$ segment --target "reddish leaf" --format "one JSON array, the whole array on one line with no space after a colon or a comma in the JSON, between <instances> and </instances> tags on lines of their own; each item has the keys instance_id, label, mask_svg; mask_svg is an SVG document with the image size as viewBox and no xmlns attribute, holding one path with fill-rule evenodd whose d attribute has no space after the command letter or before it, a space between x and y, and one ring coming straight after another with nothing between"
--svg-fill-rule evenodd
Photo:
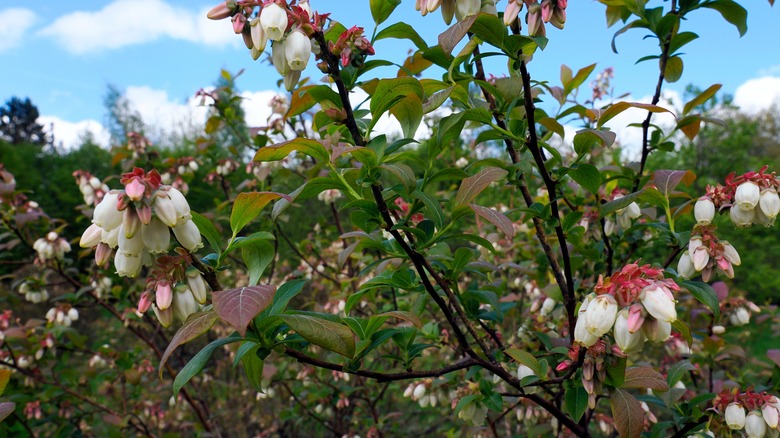
<instances>
[{"instance_id":1,"label":"reddish leaf","mask_svg":"<svg viewBox=\"0 0 780 438\"><path fill-rule=\"evenodd\" d=\"M620 389L615 389L611 394L610 401L611 399L612 414L615 425L621 437L634 438L640 437L644 424L645 415L639 401L629 393Z\"/></svg>"},{"instance_id":2,"label":"reddish leaf","mask_svg":"<svg viewBox=\"0 0 780 438\"><path fill-rule=\"evenodd\" d=\"M477 19L478 15L472 15L467 17L463 20L457 23L438 36L438 40L439 44L444 52L449 55L466 35L476 19Z\"/></svg>"},{"instance_id":3,"label":"reddish leaf","mask_svg":"<svg viewBox=\"0 0 780 438\"><path fill-rule=\"evenodd\" d=\"M622 386L624 388L647 388L659 391L669 391L669 386L665 378L657 371L649 367L633 367L626 369L624 382Z\"/></svg>"},{"instance_id":4,"label":"reddish leaf","mask_svg":"<svg viewBox=\"0 0 780 438\"><path fill-rule=\"evenodd\" d=\"M682 182L689 186L696 178L696 175L689 170L684 171L680 170L659 170L654 173L653 182L657 189L667 197L672 193L678 184Z\"/></svg>"},{"instance_id":5,"label":"reddish leaf","mask_svg":"<svg viewBox=\"0 0 780 438\"><path fill-rule=\"evenodd\" d=\"M246 334L246 329L251 320L270 305L276 292L276 287L271 285L259 285L257 286L245 287L215 292L212 293L214 309L219 317L230 324L234 328L243 336Z\"/></svg>"},{"instance_id":6,"label":"reddish leaf","mask_svg":"<svg viewBox=\"0 0 780 438\"><path fill-rule=\"evenodd\" d=\"M504 178L508 173L506 170L495 167L485 167L476 174L463 180L455 198L455 205L460 205L468 203L474 199L477 195L494 182Z\"/></svg>"},{"instance_id":7,"label":"reddish leaf","mask_svg":"<svg viewBox=\"0 0 780 438\"><path fill-rule=\"evenodd\" d=\"M779 368L780 366L780 349L771 349L767 351L767 355Z\"/></svg>"},{"instance_id":8,"label":"reddish leaf","mask_svg":"<svg viewBox=\"0 0 780 438\"><path fill-rule=\"evenodd\" d=\"M473 204L469 204L469 207L478 215L493 224L499 229L510 239L512 239L514 235L514 228L511 220L501 213L495 210L485 207Z\"/></svg>"},{"instance_id":9,"label":"reddish leaf","mask_svg":"<svg viewBox=\"0 0 780 438\"><path fill-rule=\"evenodd\" d=\"M188 342L195 339L208 331L214 324L218 318L217 314L212 311L207 312L201 312L195 313L189 316L182 327L175 334L160 360L160 364L158 368L158 372L161 377L165 365L168 359L175 349Z\"/></svg>"},{"instance_id":10,"label":"reddish leaf","mask_svg":"<svg viewBox=\"0 0 780 438\"><path fill-rule=\"evenodd\" d=\"M11 369L10 369L2 368L4 369L0 369L0 396L3 394L7 385L10 380L10 377L12 373Z\"/></svg>"},{"instance_id":11,"label":"reddish leaf","mask_svg":"<svg viewBox=\"0 0 780 438\"><path fill-rule=\"evenodd\" d=\"M15 403L13 402L3 402L1 403L0 404L0 422L1 422L10 415L14 411L15 407Z\"/></svg>"}]
</instances>

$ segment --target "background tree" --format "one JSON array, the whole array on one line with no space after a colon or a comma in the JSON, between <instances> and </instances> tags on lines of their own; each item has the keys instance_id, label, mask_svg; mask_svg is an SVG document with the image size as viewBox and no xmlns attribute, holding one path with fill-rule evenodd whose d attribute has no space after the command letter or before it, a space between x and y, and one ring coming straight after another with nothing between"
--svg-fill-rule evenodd
<instances>
[{"instance_id":1,"label":"background tree","mask_svg":"<svg viewBox=\"0 0 780 438\"><path fill-rule=\"evenodd\" d=\"M47 143L47 136L42 125L36 122L39 116L38 108L33 104L29 98L21 99L17 97L13 97L6 102L4 107L0 108L0 137L10 143L15 145L25 143L43 145Z\"/></svg>"}]
</instances>

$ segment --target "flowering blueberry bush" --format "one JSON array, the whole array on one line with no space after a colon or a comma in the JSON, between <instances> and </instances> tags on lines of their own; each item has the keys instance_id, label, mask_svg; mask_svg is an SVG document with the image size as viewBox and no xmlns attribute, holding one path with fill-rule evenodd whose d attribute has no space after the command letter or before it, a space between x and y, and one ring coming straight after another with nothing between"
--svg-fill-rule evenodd
<instances>
[{"instance_id":1,"label":"flowering blueberry bush","mask_svg":"<svg viewBox=\"0 0 780 438\"><path fill-rule=\"evenodd\" d=\"M83 199L81 223L61 224L17 187L13 173L0 166L4 248L32 256L28 269L13 273L11 306L0 315L0 415L8 432L156 435L171 432L269 436L392 436L419 433L460 436L722 436L739 431L749 437L778 436L780 360L776 337L780 316L772 303L756 303L728 283L740 275L741 249L718 237L719 227L772 226L780 210L779 180L769 168L739 169L702 193L692 193L693 171L649 168L648 158L695 138L713 120L700 110L720 89L714 84L674 111L660 105L664 83L677 81L683 73L682 48L699 36L683 28L703 10L715 10L744 34L747 11L735 0L636 1L600 0L609 24L623 23L616 35L638 28L658 41L658 81L650 104L611 98L612 68L598 74L585 101L580 94L596 65L576 71L562 65L560 79L532 79L533 62L556 37L549 24L565 33L567 0L418 0L414 8L442 30L437 42L426 41L407 23L388 24L397 8L411 8L398 0L370 0L374 30L340 21L307 0L231 0L215 5L207 17L229 22L256 61L266 52L287 92L274 98L267 126L251 130L241 123L232 75L223 71L226 85L196 93L211 112L203 134L186 153L158 150L142 134L134 133L112 151L118 175L93 175L90 169L74 169L73 177ZM638 161L626 166L608 122L630 108L643 111ZM386 38L407 39L417 49L404 60L383 60L373 44ZM388 113L400 125L399 135L378 134L377 123ZM488 55L504 57L507 69L490 74L484 61ZM311 60L325 76L320 84L302 76ZM657 113L671 113L675 124L665 127L653 122ZM378 68L399 67L395 76L373 78ZM564 125L579 127L573 138L566 137ZM441 9L443 21L427 15Z\"/></svg>"}]
</instances>

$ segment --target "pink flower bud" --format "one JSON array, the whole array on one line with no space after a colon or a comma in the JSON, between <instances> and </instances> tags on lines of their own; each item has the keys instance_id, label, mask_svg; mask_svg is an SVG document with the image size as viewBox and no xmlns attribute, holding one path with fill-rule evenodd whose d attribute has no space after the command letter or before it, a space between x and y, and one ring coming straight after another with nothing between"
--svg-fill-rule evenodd
<instances>
[{"instance_id":1,"label":"pink flower bud","mask_svg":"<svg viewBox=\"0 0 780 438\"><path fill-rule=\"evenodd\" d=\"M101 242L97 245L95 253L95 261L97 266L101 267L105 266L110 258L113 251L109 245Z\"/></svg>"},{"instance_id":2,"label":"pink flower bud","mask_svg":"<svg viewBox=\"0 0 780 438\"><path fill-rule=\"evenodd\" d=\"M166 280L162 280L157 282L155 293L155 299L156 305L160 310L164 310L168 309L171 305L173 301L173 291L170 283Z\"/></svg>"},{"instance_id":3,"label":"pink flower bud","mask_svg":"<svg viewBox=\"0 0 780 438\"><path fill-rule=\"evenodd\" d=\"M693 249L691 260L695 271L700 271L704 269L707 265L710 259L709 250L704 246L700 246L694 250Z\"/></svg>"},{"instance_id":4,"label":"pink flower bud","mask_svg":"<svg viewBox=\"0 0 780 438\"><path fill-rule=\"evenodd\" d=\"M96 246L100 243L103 230L96 224L91 224L84 232L80 240L79 245L83 248L90 248Z\"/></svg>"},{"instance_id":5,"label":"pink flower bud","mask_svg":"<svg viewBox=\"0 0 780 438\"><path fill-rule=\"evenodd\" d=\"M148 205L141 205L140 207L136 208L136 212L142 224L146 225L149 224L152 218L152 208Z\"/></svg>"},{"instance_id":6,"label":"pink flower bud","mask_svg":"<svg viewBox=\"0 0 780 438\"><path fill-rule=\"evenodd\" d=\"M134 178L132 181L125 186L125 191L127 195L131 201L139 201L143 197L145 193L146 187L138 178Z\"/></svg>"},{"instance_id":7,"label":"pink flower bud","mask_svg":"<svg viewBox=\"0 0 780 438\"><path fill-rule=\"evenodd\" d=\"M234 32L235 33L240 35L243 31L244 27L246 23L246 17L242 14L236 14L231 19Z\"/></svg>"},{"instance_id":8,"label":"pink flower bud","mask_svg":"<svg viewBox=\"0 0 780 438\"><path fill-rule=\"evenodd\" d=\"M521 0L510 0L506 7L503 18L506 26L511 25L517 18L519 14L522 9L522 5Z\"/></svg>"},{"instance_id":9,"label":"pink flower bud","mask_svg":"<svg viewBox=\"0 0 780 438\"><path fill-rule=\"evenodd\" d=\"M214 20L219 20L227 18L231 16L231 10L227 6L226 1L217 5L210 10L207 14L207 18Z\"/></svg>"},{"instance_id":10,"label":"pink flower bud","mask_svg":"<svg viewBox=\"0 0 780 438\"><path fill-rule=\"evenodd\" d=\"M644 344L645 338L642 332L637 330L631 331L629 322L630 320L630 312L627 307L619 312L614 324L614 335L616 343L624 353L629 354L634 352L641 351Z\"/></svg>"},{"instance_id":11,"label":"pink flower bud","mask_svg":"<svg viewBox=\"0 0 780 438\"><path fill-rule=\"evenodd\" d=\"M150 291L145 291L141 294L138 305L138 310L140 313L144 313L150 309L152 303Z\"/></svg>"},{"instance_id":12,"label":"pink flower bud","mask_svg":"<svg viewBox=\"0 0 780 438\"><path fill-rule=\"evenodd\" d=\"M629 312L627 322L628 326L627 326L629 333L633 334L639 331L645 319L644 308L639 304L634 304L629 308Z\"/></svg>"},{"instance_id":13,"label":"pink flower bud","mask_svg":"<svg viewBox=\"0 0 780 438\"><path fill-rule=\"evenodd\" d=\"M542 0L541 5L541 13L542 19L545 23L549 22L552 17L553 6L551 0Z\"/></svg>"},{"instance_id":14,"label":"pink flower bud","mask_svg":"<svg viewBox=\"0 0 780 438\"><path fill-rule=\"evenodd\" d=\"M658 320L671 323L677 319L677 314L674 300L670 297L671 293L656 285L652 285L643 289L639 297L643 305L649 314Z\"/></svg>"},{"instance_id":15,"label":"pink flower bud","mask_svg":"<svg viewBox=\"0 0 780 438\"><path fill-rule=\"evenodd\" d=\"M714 218L715 214L715 206L713 202L710 198L705 196L700 198L696 203L694 207L694 215L696 220L699 225L707 225L711 223Z\"/></svg>"},{"instance_id":16,"label":"pink flower bud","mask_svg":"<svg viewBox=\"0 0 780 438\"><path fill-rule=\"evenodd\" d=\"M279 41L283 39L288 23L287 11L277 3L270 3L262 8L260 15L260 23L266 35L270 40Z\"/></svg>"}]
</instances>

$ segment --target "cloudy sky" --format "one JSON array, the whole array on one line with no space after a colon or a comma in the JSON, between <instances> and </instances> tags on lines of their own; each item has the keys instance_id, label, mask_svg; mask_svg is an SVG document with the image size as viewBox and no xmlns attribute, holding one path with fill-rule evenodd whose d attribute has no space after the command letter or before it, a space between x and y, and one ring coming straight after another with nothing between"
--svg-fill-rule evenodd
<instances>
[{"instance_id":1,"label":"cloudy sky","mask_svg":"<svg viewBox=\"0 0 780 438\"><path fill-rule=\"evenodd\" d=\"M198 89L212 85L223 68L233 72L246 69L238 84L246 98L245 105L250 125L262 125L268 114L267 101L278 91L276 71L268 63L253 61L227 21L211 22L204 15L216 2L193 0L72 0L39 0L33 9L27 0L3 0L0 6L0 98L3 102L13 96L30 97L42 113L42 122L54 125L56 138L67 145L78 141L80 131L89 130L106 142L104 98L109 84L123 90L147 123L161 127L201 121L204 113L192 96ZM680 95L688 83L704 88L722 82L724 91L735 95L737 103L752 112L769 106L780 99L780 51L775 47L780 38L780 7L770 8L766 0L742 1L749 5L748 34L740 39L737 30L723 21L715 11L700 11L683 26L703 37L685 47L685 72L680 82L667 86L673 95ZM616 28L606 30L602 6L591 0L569 1L566 31L550 30L550 44L529 64L533 78L557 80L561 63L576 69L597 61L597 70L614 66L616 94L631 93L635 100L651 95L657 75L651 62L634 65L638 58L656 52L655 42L634 29L617 40L618 54L611 53L610 41ZM370 34L373 28L367 0L347 1L311 0L313 7L348 26L364 26ZM414 1L404 0L391 19L410 23L429 42L447 28L437 13L422 19L414 10ZM405 40L388 40L377 43L377 57L401 61L413 45ZM499 77L506 68L497 62L488 66ZM315 81L323 76L310 66L307 72Z\"/></svg>"}]
</instances>

